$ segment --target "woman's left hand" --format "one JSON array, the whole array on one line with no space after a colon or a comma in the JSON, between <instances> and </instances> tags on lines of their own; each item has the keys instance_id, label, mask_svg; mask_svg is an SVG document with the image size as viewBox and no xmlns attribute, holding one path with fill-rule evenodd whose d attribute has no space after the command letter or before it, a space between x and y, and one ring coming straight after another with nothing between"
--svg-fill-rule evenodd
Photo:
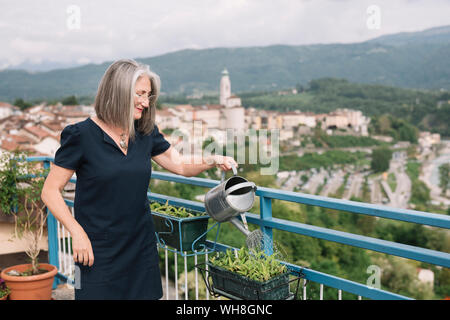
<instances>
[{"instance_id":1,"label":"woman's left hand","mask_svg":"<svg viewBox=\"0 0 450 320\"><path fill-rule=\"evenodd\" d=\"M216 167L219 168L224 171L228 171L232 169L232 165L233 166L237 169L238 168L238 164L237 163L232 157L219 155L214 155L213 159Z\"/></svg>"}]
</instances>

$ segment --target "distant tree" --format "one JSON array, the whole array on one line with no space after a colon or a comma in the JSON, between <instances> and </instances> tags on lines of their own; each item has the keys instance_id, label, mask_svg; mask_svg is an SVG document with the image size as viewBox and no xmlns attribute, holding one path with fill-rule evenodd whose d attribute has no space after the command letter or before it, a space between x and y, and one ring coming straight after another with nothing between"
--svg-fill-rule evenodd
<instances>
[{"instance_id":1,"label":"distant tree","mask_svg":"<svg viewBox=\"0 0 450 320\"><path fill-rule=\"evenodd\" d=\"M396 140L404 141L408 141L412 143L417 143L418 135L418 131L417 127L416 127L406 120L396 117L391 114L386 113L378 117L376 116L372 117L371 122L370 128L372 133L392 136Z\"/></svg>"},{"instance_id":2,"label":"distant tree","mask_svg":"<svg viewBox=\"0 0 450 320\"><path fill-rule=\"evenodd\" d=\"M428 299L433 299L434 295L432 286L426 283L423 283L418 280L416 268L415 266L400 258L393 256L388 256L381 264L377 263L382 268L381 281L382 286L386 286L389 291L423 300Z\"/></svg>"},{"instance_id":3,"label":"distant tree","mask_svg":"<svg viewBox=\"0 0 450 320\"><path fill-rule=\"evenodd\" d=\"M450 296L450 269L448 268L442 268L441 270L437 272L436 281L438 285L435 289L436 293L437 294L441 295L443 299L444 298Z\"/></svg>"},{"instance_id":4,"label":"distant tree","mask_svg":"<svg viewBox=\"0 0 450 320\"><path fill-rule=\"evenodd\" d=\"M64 105L78 105L79 103L77 99L74 95L67 97L62 100L61 103Z\"/></svg>"},{"instance_id":5,"label":"distant tree","mask_svg":"<svg viewBox=\"0 0 450 320\"><path fill-rule=\"evenodd\" d=\"M303 183L306 183L309 179L309 177L305 174L303 174L300 178Z\"/></svg>"},{"instance_id":6,"label":"distant tree","mask_svg":"<svg viewBox=\"0 0 450 320\"><path fill-rule=\"evenodd\" d=\"M403 141L408 141L412 143L417 143L417 128L410 124L404 121L401 121L401 124L397 132L398 132L397 139Z\"/></svg>"},{"instance_id":7,"label":"distant tree","mask_svg":"<svg viewBox=\"0 0 450 320\"><path fill-rule=\"evenodd\" d=\"M439 186L440 186L442 190L442 194L445 195L448 188L449 190L450 186L450 163L445 163L439 167L439 177L440 181Z\"/></svg>"},{"instance_id":8,"label":"distant tree","mask_svg":"<svg viewBox=\"0 0 450 320\"><path fill-rule=\"evenodd\" d=\"M373 233L375 229L376 223L376 217L371 216L359 215L358 214L356 225L359 230L365 235L369 235Z\"/></svg>"},{"instance_id":9,"label":"distant tree","mask_svg":"<svg viewBox=\"0 0 450 320\"><path fill-rule=\"evenodd\" d=\"M391 159L392 155L392 151L385 147L381 147L383 148L374 149L372 153L371 168L374 172L383 172L388 170L389 168L389 163Z\"/></svg>"},{"instance_id":10,"label":"distant tree","mask_svg":"<svg viewBox=\"0 0 450 320\"><path fill-rule=\"evenodd\" d=\"M33 105L29 102L24 101L22 98L19 98L15 100L13 104L14 105L18 107L22 110L26 109L32 106Z\"/></svg>"},{"instance_id":11,"label":"distant tree","mask_svg":"<svg viewBox=\"0 0 450 320\"><path fill-rule=\"evenodd\" d=\"M417 180L413 181L411 191L411 195L410 202L415 204L416 205L416 209L422 211L427 211L426 207L428 203L431 199L430 193L430 189L427 186L423 181L417 179Z\"/></svg>"},{"instance_id":12,"label":"distant tree","mask_svg":"<svg viewBox=\"0 0 450 320\"><path fill-rule=\"evenodd\" d=\"M173 182L165 181L159 181L151 179L153 180L150 182L149 189L154 193L164 194L165 195L174 197L181 198L180 193L178 189L174 188L174 184Z\"/></svg>"},{"instance_id":13,"label":"distant tree","mask_svg":"<svg viewBox=\"0 0 450 320\"><path fill-rule=\"evenodd\" d=\"M174 187L174 188L178 191L179 197L188 200L195 200L195 196L199 193L199 190L201 190L201 187L189 185L182 183L176 183Z\"/></svg>"},{"instance_id":14,"label":"distant tree","mask_svg":"<svg viewBox=\"0 0 450 320\"><path fill-rule=\"evenodd\" d=\"M439 98L439 100L450 100L450 92L444 92Z\"/></svg>"},{"instance_id":15,"label":"distant tree","mask_svg":"<svg viewBox=\"0 0 450 320\"><path fill-rule=\"evenodd\" d=\"M391 129L391 121L389 116L387 115L383 115L378 118L378 128L380 132L380 133L385 134L389 133Z\"/></svg>"},{"instance_id":16,"label":"distant tree","mask_svg":"<svg viewBox=\"0 0 450 320\"><path fill-rule=\"evenodd\" d=\"M409 159L415 159L417 155L417 149L415 145L410 145L407 149L407 155Z\"/></svg>"}]
</instances>

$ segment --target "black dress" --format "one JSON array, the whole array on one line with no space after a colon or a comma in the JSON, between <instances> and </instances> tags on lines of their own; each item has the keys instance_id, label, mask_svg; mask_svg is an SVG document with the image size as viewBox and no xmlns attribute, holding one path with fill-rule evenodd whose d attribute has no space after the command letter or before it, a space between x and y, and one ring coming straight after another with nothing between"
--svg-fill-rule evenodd
<instances>
[{"instance_id":1,"label":"black dress","mask_svg":"<svg viewBox=\"0 0 450 320\"><path fill-rule=\"evenodd\" d=\"M59 166L76 171L77 179L74 206L75 218L84 229L91 242L94 255L94 263L91 267L76 263L80 272L76 272L76 282L81 288L75 290L75 299L158 299L162 297L162 289L154 227L148 204L147 192L151 175L151 158L167 150L171 146L163 137L156 126L150 135L145 136L137 131L135 142L129 142L127 156L123 153L110 136L103 131L92 119L88 118L81 122L65 127L61 134L61 147L56 151L54 163Z\"/></svg>"}]
</instances>

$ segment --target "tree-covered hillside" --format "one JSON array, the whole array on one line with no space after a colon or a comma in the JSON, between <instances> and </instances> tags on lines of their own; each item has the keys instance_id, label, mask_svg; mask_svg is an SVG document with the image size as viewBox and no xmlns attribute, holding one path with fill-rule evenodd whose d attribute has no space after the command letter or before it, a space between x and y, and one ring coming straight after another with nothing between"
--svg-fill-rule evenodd
<instances>
[{"instance_id":1,"label":"tree-covered hillside","mask_svg":"<svg viewBox=\"0 0 450 320\"><path fill-rule=\"evenodd\" d=\"M218 92L221 71L226 68L230 71L233 92L269 90L293 86L297 83L306 85L310 80L325 77L344 78L354 82L381 84L402 87L432 89L450 89L450 27L448 26L422 32L387 36L360 43L346 44L324 44L295 46L287 45L275 45L264 47L218 48L195 50L183 50L154 57L136 59L148 64L162 78L162 91L169 94L198 92L209 93ZM0 72L0 101L13 101L18 98L28 100L38 98L56 98L72 95L80 96L93 95L96 91L99 80L111 61L97 65L91 64L80 67L33 73L17 70L7 70Z\"/></svg>"}]
</instances>

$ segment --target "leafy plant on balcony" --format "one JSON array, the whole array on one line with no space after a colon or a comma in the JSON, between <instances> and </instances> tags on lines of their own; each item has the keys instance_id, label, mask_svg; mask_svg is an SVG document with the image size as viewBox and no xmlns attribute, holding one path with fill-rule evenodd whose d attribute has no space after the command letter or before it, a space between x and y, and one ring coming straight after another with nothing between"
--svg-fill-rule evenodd
<instances>
[{"instance_id":1,"label":"leafy plant on balcony","mask_svg":"<svg viewBox=\"0 0 450 320\"><path fill-rule=\"evenodd\" d=\"M195 212L193 212L183 207L176 207L168 204L168 199L165 204L162 204L158 202L154 202L150 205L151 211L169 215L180 218L189 218L198 216L205 215L205 213Z\"/></svg>"},{"instance_id":2,"label":"leafy plant on balcony","mask_svg":"<svg viewBox=\"0 0 450 320\"><path fill-rule=\"evenodd\" d=\"M176 207L168 204L167 200L165 204L154 202L150 204L155 228L155 232L160 245L165 246L169 246L180 251L187 251L203 250L205 243L209 217L206 213L187 209L183 207Z\"/></svg>"},{"instance_id":3,"label":"leafy plant on balcony","mask_svg":"<svg viewBox=\"0 0 450 320\"><path fill-rule=\"evenodd\" d=\"M26 239L26 247L25 252L30 259L32 268L29 272L26 272L22 275L34 275L40 273L38 266L38 257L40 250L39 244L42 238L47 216L47 212L44 204L41 199L41 193L44 183L47 171L42 168L42 164L39 164L26 161L26 153L16 151L11 154L7 152L3 154L0 161L0 190L1 208L4 214L14 216L14 234L17 239Z\"/></svg>"},{"instance_id":4,"label":"leafy plant on balcony","mask_svg":"<svg viewBox=\"0 0 450 320\"><path fill-rule=\"evenodd\" d=\"M20 164L26 159L20 159L19 153L15 153L16 157L12 157L10 153L5 153L2 154L0 162L0 187L1 185L0 194L0 210L5 214L10 214L18 205L18 177L23 173L23 169Z\"/></svg>"},{"instance_id":5,"label":"leafy plant on balcony","mask_svg":"<svg viewBox=\"0 0 450 320\"><path fill-rule=\"evenodd\" d=\"M263 282L283 273L287 272L286 266L277 261L274 255L269 256L264 252L243 247L238 251L234 251L230 249L226 250L226 252L221 252L209 259L211 264L238 274L255 281Z\"/></svg>"},{"instance_id":6,"label":"leafy plant on balcony","mask_svg":"<svg viewBox=\"0 0 450 320\"><path fill-rule=\"evenodd\" d=\"M0 278L0 300L4 299L9 295L10 291L10 290L6 285L6 284L3 279Z\"/></svg>"},{"instance_id":7,"label":"leafy plant on balcony","mask_svg":"<svg viewBox=\"0 0 450 320\"><path fill-rule=\"evenodd\" d=\"M297 296L290 293L289 278L290 274L285 266L276 260L274 255L268 256L262 251L243 247L238 251L229 249L225 252L218 253L217 256L211 258L205 265L209 266L208 272L211 276L204 277L205 282L213 295L223 295L233 299L237 298L249 300L282 300ZM299 278L301 277L297 277L297 286Z\"/></svg>"}]
</instances>

